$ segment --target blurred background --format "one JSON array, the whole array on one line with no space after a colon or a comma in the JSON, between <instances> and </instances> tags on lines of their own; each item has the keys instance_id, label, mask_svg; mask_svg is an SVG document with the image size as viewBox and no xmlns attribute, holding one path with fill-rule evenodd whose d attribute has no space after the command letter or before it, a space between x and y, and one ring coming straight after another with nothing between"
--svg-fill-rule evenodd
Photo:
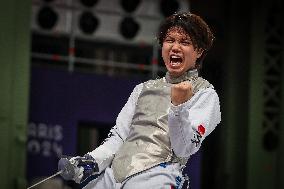
<instances>
[{"instance_id":1,"label":"blurred background","mask_svg":"<svg viewBox=\"0 0 284 189\"><path fill-rule=\"evenodd\" d=\"M167 16L175 12L190 11L202 16L211 27L216 37L214 46L205 59L201 75L213 84L220 98L222 114L222 122L204 142L201 150L192 157L185 171L190 177L191 189L284 189L284 121L283 110L284 84L283 80L284 44L283 0L265 0L151 0L26 0L22 1L12 0L7 1L1 0L0 9L0 164L0 173L1 189L22 189L57 172L57 161L61 155L82 155L98 146L106 137L117 116L135 85L146 80L165 76L165 71L156 39L156 34L159 23ZM59 176L37 187L39 189L69 189L81 187L71 182L63 181Z\"/></svg>"}]
</instances>

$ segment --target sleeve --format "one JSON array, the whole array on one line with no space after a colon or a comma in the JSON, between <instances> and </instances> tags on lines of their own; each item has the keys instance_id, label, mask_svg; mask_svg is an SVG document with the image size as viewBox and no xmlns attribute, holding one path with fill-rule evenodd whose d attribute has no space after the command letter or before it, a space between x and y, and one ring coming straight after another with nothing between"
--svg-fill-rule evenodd
<instances>
[{"instance_id":1,"label":"sleeve","mask_svg":"<svg viewBox=\"0 0 284 189\"><path fill-rule=\"evenodd\" d=\"M111 129L107 139L98 147L94 150L93 151L88 153L90 155L95 159L98 164L99 169L99 173L103 171L104 169L110 165L114 157L115 152L116 153L127 137L129 133L131 124L135 109L138 98L142 90L143 84L140 84L135 87L130 96L127 102L122 109L118 116L116 120L116 125Z\"/></svg>"},{"instance_id":2,"label":"sleeve","mask_svg":"<svg viewBox=\"0 0 284 189\"><path fill-rule=\"evenodd\" d=\"M216 92L213 88L207 88L197 92L191 99L184 103L177 106L171 105L169 113L168 121L169 125L169 131L171 146L175 154L179 157L188 157L198 151L200 147L203 140L214 130L217 125L221 120L221 115L219 102L219 98Z\"/></svg>"}]
</instances>

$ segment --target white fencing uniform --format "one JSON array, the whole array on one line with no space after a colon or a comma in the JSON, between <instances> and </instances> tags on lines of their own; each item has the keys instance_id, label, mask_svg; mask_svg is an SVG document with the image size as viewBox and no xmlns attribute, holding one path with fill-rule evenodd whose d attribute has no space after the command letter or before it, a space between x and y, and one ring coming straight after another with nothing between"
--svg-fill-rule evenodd
<instances>
[{"instance_id":1,"label":"white fencing uniform","mask_svg":"<svg viewBox=\"0 0 284 189\"><path fill-rule=\"evenodd\" d=\"M119 114L116 121L116 125L112 128L109 136L104 143L93 151L88 153L97 161L101 175L96 179L90 182L85 188L90 189L116 189L120 188L129 189L136 189L181 188L183 180L182 175L182 169L189 157L196 152L197 152L204 138L210 134L221 120L220 106L218 96L212 85L197 75L197 70L190 70L182 80L190 80L192 84L194 94L191 99L182 104L175 106L170 103L170 89L171 85L166 78L147 81L136 86L130 96L127 102Z\"/></svg>"}]
</instances>

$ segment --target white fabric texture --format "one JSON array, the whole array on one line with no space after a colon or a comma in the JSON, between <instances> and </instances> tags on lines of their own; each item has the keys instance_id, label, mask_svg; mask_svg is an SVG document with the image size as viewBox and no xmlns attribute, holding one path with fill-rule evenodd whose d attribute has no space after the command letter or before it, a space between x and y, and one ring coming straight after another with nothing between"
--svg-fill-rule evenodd
<instances>
[{"instance_id":1,"label":"white fabric texture","mask_svg":"<svg viewBox=\"0 0 284 189\"><path fill-rule=\"evenodd\" d=\"M134 175L134 176L127 179L122 183L117 183L114 177L112 169L108 167L103 174L102 174L96 179L91 181L88 185L83 188L86 189L141 189L171 189L173 186L177 189L181 189L184 180L180 171L180 166L177 162L172 164L166 164L163 166L159 165L152 168L143 172L143 174Z\"/></svg>"},{"instance_id":2,"label":"white fabric texture","mask_svg":"<svg viewBox=\"0 0 284 189\"><path fill-rule=\"evenodd\" d=\"M178 157L188 157L198 151L204 138L210 134L221 120L221 115L218 95L213 88L209 88L202 90L198 91L191 99L183 104L176 106L172 105L169 114L168 118L169 132L172 148L175 153ZM198 128L201 124L204 129L204 133L201 135ZM192 142L192 140L195 141L197 142Z\"/></svg>"},{"instance_id":3,"label":"white fabric texture","mask_svg":"<svg viewBox=\"0 0 284 189\"><path fill-rule=\"evenodd\" d=\"M188 158L198 150L204 138L210 134L221 120L220 108L218 95L213 88L200 89L189 101L177 106L171 105L168 118L169 124L169 134L171 143L171 147L178 157L186 157ZM99 172L101 172L110 166L115 154L128 136L133 116L135 112L136 103L143 88L143 82L135 87L127 102L117 117L116 124L111 130L110 135L103 144L91 152L88 153L98 162ZM202 135L201 136L199 130L201 126L201 131Z\"/></svg>"}]
</instances>

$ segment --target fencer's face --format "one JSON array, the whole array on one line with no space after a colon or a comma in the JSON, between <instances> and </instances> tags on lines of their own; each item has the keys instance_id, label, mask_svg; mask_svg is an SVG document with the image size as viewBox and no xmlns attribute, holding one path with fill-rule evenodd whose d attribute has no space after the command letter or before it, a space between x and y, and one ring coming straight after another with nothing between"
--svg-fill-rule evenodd
<instances>
[{"instance_id":1,"label":"fencer's face","mask_svg":"<svg viewBox=\"0 0 284 189\"><path fill-rule=\"evenodd\" d=\"M178 77L180 76L188 70L194 68L195 68L195 63L198 58L202 55L202 51L194 48L192 44L190 36L181 28L179 27L174 27L169 29L165 38L163 42L162 49L162 54L163 60L167 69L169 73L172 77Z\"/></svg>"}]
</instances>

